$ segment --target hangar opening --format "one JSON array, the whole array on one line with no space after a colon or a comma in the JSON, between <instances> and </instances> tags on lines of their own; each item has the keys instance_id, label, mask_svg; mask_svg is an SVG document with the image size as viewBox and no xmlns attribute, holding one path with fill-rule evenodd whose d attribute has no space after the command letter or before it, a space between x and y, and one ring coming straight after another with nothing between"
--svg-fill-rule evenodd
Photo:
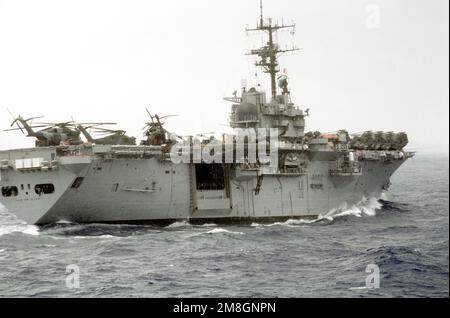
<instances>
[{"instance_id":1,"label":"hangar opening","mask_svg":"<svg viewBox=\"0 0 450 318\"><path fill-rule=\"evenodd\" d=\"M221 164L199 164L195 166L195 170L197 190L203 191L206 190L225 190L225 181L224 166Z\"/></svg>"}]
</instances>

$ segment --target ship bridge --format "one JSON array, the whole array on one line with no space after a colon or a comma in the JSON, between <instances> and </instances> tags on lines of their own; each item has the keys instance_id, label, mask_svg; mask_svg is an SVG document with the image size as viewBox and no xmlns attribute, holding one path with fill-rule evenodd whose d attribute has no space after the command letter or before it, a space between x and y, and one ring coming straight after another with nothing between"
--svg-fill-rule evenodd
<instances>
[{"instance_id":1,"label":"ship bridge","mask_svg":"<svg viewBox=\"0 0 450 318\"><path fill-rule=\"evenodd\" d=\"M305 113L301 109L290 102L290 98L288 94L283 95L279 95L269 103L266 102L266 96L264 92L257 91L254 87L247 91L243 91L239 104L233 104L230 120L230 126L233 128L252 128L259 129L263 128L267 129L274 128L278 128L280 133L280 139L284 139L292 141L299 141L303 139L305 126Z\"/></svg>"}]
</instances>

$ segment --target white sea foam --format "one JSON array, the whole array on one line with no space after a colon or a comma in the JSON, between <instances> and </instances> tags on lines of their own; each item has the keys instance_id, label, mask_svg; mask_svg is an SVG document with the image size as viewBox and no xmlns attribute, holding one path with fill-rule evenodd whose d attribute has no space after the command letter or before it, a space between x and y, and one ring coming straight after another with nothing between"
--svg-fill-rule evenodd
<instances>
[{"instance_id":1,"label":"white sea foam","mask_svg":"<svg viewBox=\"0 0 450 318\"><path fill-rule=\"evenodd\" d=\"M389 199L387 191L383 191L381 194L380 199L385 201L389 201Z\"/></svg>"},{"instance_id":2,"label":"white sea foam","mask_svg":"<svg viewBox=\"0 0 450 318\"><path fill-rule=\"evenodd\" d=\"M106 239L110 239L121 238L118 236L116 236L108 234L104 234L104 235L97 236L97 238Z\"/></svg>"},{"instance_id":3,"label":"white sea foam","mask_svg":"<svg viewBox=\"0 0 450 318\"><path fill-rule=\"evenodd\" d=\"M316 219L290 219L284 222L279 222L269 225L270 226L277 225L294 226L311 224L315 223L323 219L324 218L320 217Z\"/></svg>"},{"instance_id":4,"label":"white sea foam","mask_svg":"<svg viewBox=\"0 0 450 318\"><path fill-rule=\"evenodd\" d=\"M369 287L363 286L359 287L352 287L348 289L350 290L364 290L369 289Z\"/></svg>"},{"instance_id":5,"label":"white sea foam","mask_svg":"<svg viewBox=\"0 0 450 318\"><path fill-rule=\"evenodd\" d=\"M7 210L2 206L0 206L0 237L7 234L15 233L20 232L29 235L39 235L39 228L36 226L27 224L27 223L20 220L15 216L7 212Z\"/></svg>"},{"instance_id":6,"label":"white sea foam","mask_svg":"<svg viewBox=\"0 0 450 318\"><path fill-rule=\"evenodd\" d=\"M165 227L168 229L180 228L187 227L195 226L198 227L217 227L217 224L212 223L208 223L199 225L194 225L190 223L188 222L190 221L180 221L171 224Z\"/></svg>"},{"instance_id":7,"label":"white sea foam","mask_svg":"<svg viewBox=\"0 0 450 318\"><path fill-rule=\"evenodd\" d=\"M217 227L217 224L212 223L209 223L200 225L202 227Z\"/></svg>"},{"instance_id":8,"label":"white sea foam","mask_svg":"<svg viewBox=\"0 0 450 318\"><path fill-rule=\"evenodd\" d=\"M324 217L332 220L339 217L348 216L362 217L365 216L371 217L376 216L376 211L380 209L382 205L379 201L379 199L374 198L368 199L364 198L360 202L354 205L349 207L345 203L341 208L334 209L324 216Z\"/></svg>"},{"instance_id":9,"label":"white sea foam","mask_svg":"<svg viewBox=\"0 0 450 318\"><path fill-rule=\"evenodd\" d=\"M120 239L121 237L108 234L105 234L101 235L89 235L83 236L77 235L79 236L73 236L67 238L81 240L97 239L95 240L102 239Z\"/></svg>"},{"instance_id":10,"label":"white sea foam","mask_svg":"<svg viewBox=\"0 0 450 318\"><path fill-rule=\"evenodd\" d=\"M0 224L0 237L7 234L15 233L20 232L24 234L31 235L39 235L39 229L35 226L23 224L15 225L6 225L2 224L1 226Z\"/></svg>"},{"instance_id":11,"label":"white sea foam","mask_svg":"<svg viewBox=\"0 0 450 318\"><path fill-rule=\"evenodd\" d=\"M231 231L221 228L215 228L209 231L205 233L208 234L217 234L222 233L235 234L244 235L244 233L242 232L235 232Z\"/></svg>"},{"instance_id":12,"label":"white sea foam","mask_svg":"<svg viewBox=\"0 0 450 318\"><path fill-rule=\"evenodd\" d=\"M58 220L60 221L56 222L56 224L75 224L75 223L70 221L64 220Z\"/></svg>"},{"instance_id":13,"label":"white sea foam","mask_svg":"<svg viewBox=\"0 0 450 318\"><path fill-rule=\"evenodd\" d=\"M260 228L278 226L295 227L303 225L307 225L319 222L319 221L326 220L332 221L332 219L326 216L319 216L318 218L314 219L289 219L283 222L278 222L267 224L252 223L250 227L262 227Z\"/></svg>"},{"instance_id":14,"label":"white sea foam","mask_svg":"<svg viewBox=\"0 0 450 318\"><path fill-rule=\"evenodd\" d=\"M189 221L178 221L180 222L176 222L165 227L169 229L172 228L177 228L188 227L193 226ZM217 224L213 223L205 223L207 224L196 225L194 226L202 227L217 227Z\"/></svg>"},{"instance_id":15,"label":"white sea foam","mask_svg":"<svg viewBox=\"0 0 450 318\"><path fill-rule=\"evenodd\" d=\"M376 215L376 211L382 207L381 203L379 203L379 199L374 198L368 199L364 199L358 203L354 205L349 207L347 204L343 204L340 208L334 209L324 215L320 215L315 219L290 219L284 222L277 222L270 224L264 224L252 223L251 226L254 227L267 227L280 226L293 227L312 224L324 221L332 222L337 218L346 216L363 217L365 216L372 217Z\"/></svg>"},{"instance_id":16,"label":"white sea foam","mask_svg":"<svg viewBox=\"0 0 450 318\"><path fill-rule=\"evenodd\" d=\"M190 226L190 224L186 221L179 221L181 222L176 222L167 226L166 228L177 228Z\"/></svg>"}]
</instances>

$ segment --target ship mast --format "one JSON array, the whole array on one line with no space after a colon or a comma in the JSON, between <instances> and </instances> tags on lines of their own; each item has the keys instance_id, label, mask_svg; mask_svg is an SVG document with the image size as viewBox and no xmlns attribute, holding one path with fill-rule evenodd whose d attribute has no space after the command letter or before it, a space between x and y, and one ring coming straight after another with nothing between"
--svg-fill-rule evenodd
<instances>
[{"instance_id":1,"label":"ship mast","mask_svg":"<svg viewBox=\"0 0 450 318\"><path fill-rule=\"evenodd\" d=\"M261 59L255 63L255 65L263 68L264 72L270 74L271 80L271 86L272 98L275 99L277 95L276 75L279 71L278 57L282 54L287 52L298 51L297 48L283 50L279 49L278 44L274 42L274 33L281 29L291 29L295 33L295 24L285 25L272 24L272 20L268 19L267 24L264 20L263 15L263 7L262 0L260 0L260 21L256 28L252 29L246 29L247 32L260 31L266 32L269 37L267 45L261 48L250 51L247 55L256 55Z\"/></svg>"}]
</instances>

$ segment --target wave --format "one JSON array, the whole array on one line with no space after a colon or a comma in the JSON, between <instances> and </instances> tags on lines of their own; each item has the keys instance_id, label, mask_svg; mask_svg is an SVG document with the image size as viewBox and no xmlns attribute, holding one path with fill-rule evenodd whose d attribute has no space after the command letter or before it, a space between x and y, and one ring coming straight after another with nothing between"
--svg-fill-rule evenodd
<instances>
[{"instance_id":1,"label":"wave","mask_svg":"<svg viewBox=\"0 0 450 318\"><path fill-rule=\"evenodd\" d=\"M207 224L197 225L200 227L217 227L217 224L213 223L205 223Z\"/></svg>"},{"instance_id":2,"label":"wave","mask_svg":"<svg viewBox=\"0 0 450 318\"><path fill-rule=\"evenodd\" d=\"M410 205L402 203L394 202L387 200L386 200L382 198L378 201L382 204L382 209L386 211L401 212L406 212L410 211Z\"/></svg>"},{"instance_id":3,"label":"wave","mask_svg":"<svg viewBox=\"0 0 450 318\"><path fill-rule=\"evenodd\" d=\"M328 219L333 220L340 217L347 216L361 217L366 216L371 217L376 216L376 212L382 208L383 206L379 199L375 198L371 198L369 199L363 198L360 202L352 206L348 207L348 204L343 204L342 207L332 210L323 217Z\"/></svg>"},{"instance_id":4,"label":"wave","mask_svg":"<svg viewBox=\"0 0 450 318\"><path fill-rule=\"evenodd\" d=\"M362 290L371 289L370 287L362 286L360 287L350 287L349 290Z\"/></svg>"},{"instance_id":5,"label":"wave","mask_svg":"<svg viewBox=\"0 0 450 318\"><path fill-rule=\"evenodd\" d=\"M367 249L365 253L362 254L362 257L373 260L375 264L382 266L397 265L401 263L408 263L421 262L427 257L419 249L406 246L379 246L381 247L371 248Z\"/></svg>"},{"instance_id":6,"label":"wave","mask_svg":"<svg viewBox=\"0 0 450 318\"><path fill-rule=\"evenodd\" d=\"M0 237L4 235L15 233L22 233L27 235L31 235L35 236L40 234L39 229L37 226L27 224L26 222L20 220L15 216L7 212L4 207L0 206Z\"/></svg>"},{"instance_id":7,"label":"wave","mask_svg":"<svg viewBox=\"0 0 450 318\"><path fill-rule=\"evenodd\" d=\"M118 236L120 237L138 234L140 232L147 232L149 228L144 226L109 225L95 224L83 224L73 223L65 220L61 220L50 225L39 228L33 225L29 225L19 220L14 216L6 212L7 213L0 213L0 236L11 233L18 232L29 235L39 235L39 233L62 236L91 237L100 237L104 235ZM251 227L263 227L282 226L291 227L313 225L327 225L334 222L336 219L349 216L358 218L366 216L371 217L375 216L378 210L387 208L387 210L397 210L395 204L391 202L373 198L369 199L364 199L352 206L344 205L339 208L332 210L324 215L320 215L315 219L290 219L284 222L277 222L270 224L251 223ZM244 234L240 232L234 232L219 228L216 224L212 223L200 225L192 224L187 221L178 221L164 228L167 229L176 229L198 227L214 228L207 234L226 233L235 233Z\"/></svg>"},{"instance_id":8,"label":"wave","mask_svg":"<svg viewBox=\"0 0 450 318\"><path fill-rule=\"evenodd\" d=\"M217 227L217 224L213 223L197 224L193 224L188 221L179 221L174 223L173 223L165 227L165 229L175 229L179 228L196 227Z\"/></svg>"},{"instance_id":9,"label":"wave","mask_svg":"<svg viewBox=\"0 0 450 318\"><path fill-rule=\"evenodd\" d=\"M292 227L310 225L318 224L327 225L333 223L336 219L344 217L356 217L360 218L365 216L368 217L372 217L376 216L377 211L383 208L383 205L381 200L374 198L369 199L363 198L360 202L354 205L350 206L344 204L340 207L332 210L324 215L320 215L315 219L290 219L284 222L278 222L267 224L252 223L250 227L266 227L281 226Z\"/></svg>"},{"instance_id":10,"label":"wave","mask_svg":"<svg viewBox=\"0 0 450 318\"><path fill-rule=\"evenodd\" d=\"M19 225L2 225L0 228L0 237L4 235L15 233L21 233L35 236L39 235L39 230L37 227L30 225L23 224Z\"/></svg>"},{"instance_id":11,"label":"wave","mask_svg":"<svg viewBox=\"0 0 450 318\"><path fill-rule=\"evenodd\" d=\"M75 224L77 223L65 220L60 220L55 223L56 224Z\"/></svg>"},{"instance_id":12,"label":"wave","mask_svg":"<svg viewBox=\"0 0 450 318\"><path fill-rule=\"evenodd\" d=\"M57 245L49 244L42 244L35 247L40 248L53 248L57 247Z\"/></svg>"},{"instance_id":13,"label":"wave","mask_svg":"<svg viewBox=\"0 0 450 318\"><path fill-rule=\"evenodd\" d=\"M205 233L206 234L219 234L223 233L232 234L244 235L246 233L240 232L235 232L231 231L221 228L215 228Z\"/></svg>"},{"instance_id":14,"label":"wave","mask_svg":"<svg viewBox=\"0 0 450 318\"><path fill-rule=\"evenodd\" d=\"M189 222L185 221L178 221L180 222L176 222L169 225L164 228L169 229L185 227L188 227L192 225Z\"/></svg>"},{"instance_id":15,"label":"wave","mask_svg":"<svg viewBox=\"0 0 450 318\"><path fill-rule=\"evenodd\" d=\"M68 237L76 239L89 238L111 238L126 237L139 234L140 232L144 232L148 230L148 227L144 226L130 225L106 224L84 224L65 222L60 222L46 225L41 228L41 233L53 238Z\"/></svg>"},{"instance_id":16,"label":"wave","mask_svg":"<svg viewBox=\"0 0 450 318\"><path fill-rule=\"evenodd\" d=\"M325 217L319 217L315 219L290 219L286 221L282 222L277 222L269 224L265 224L253 223L252 222L251 227L268 227L279 226L294 227L302 225L308 225L316 223L323 221L327 221L331 220Z\"/></svg>"},{"instance_id":17,"label":"wave","mask_svg":"<svg viewBox=\"0 0 450 318\"><path fill-rule=\"evenodd\" d=\"M359 256L361 263L369 263L377 264L386 274L385 278L389 278L392 284L400 282L406 277L411 277L411 275L422 275L427 272L427 281L417 281L414 283L421 285L426 285L428 284L432 286L446 280L448 285L448 261L437 261L431 254L416 247L398 245L400 246L382 246L368 249Z\"/></svg>"}]
</instances>

